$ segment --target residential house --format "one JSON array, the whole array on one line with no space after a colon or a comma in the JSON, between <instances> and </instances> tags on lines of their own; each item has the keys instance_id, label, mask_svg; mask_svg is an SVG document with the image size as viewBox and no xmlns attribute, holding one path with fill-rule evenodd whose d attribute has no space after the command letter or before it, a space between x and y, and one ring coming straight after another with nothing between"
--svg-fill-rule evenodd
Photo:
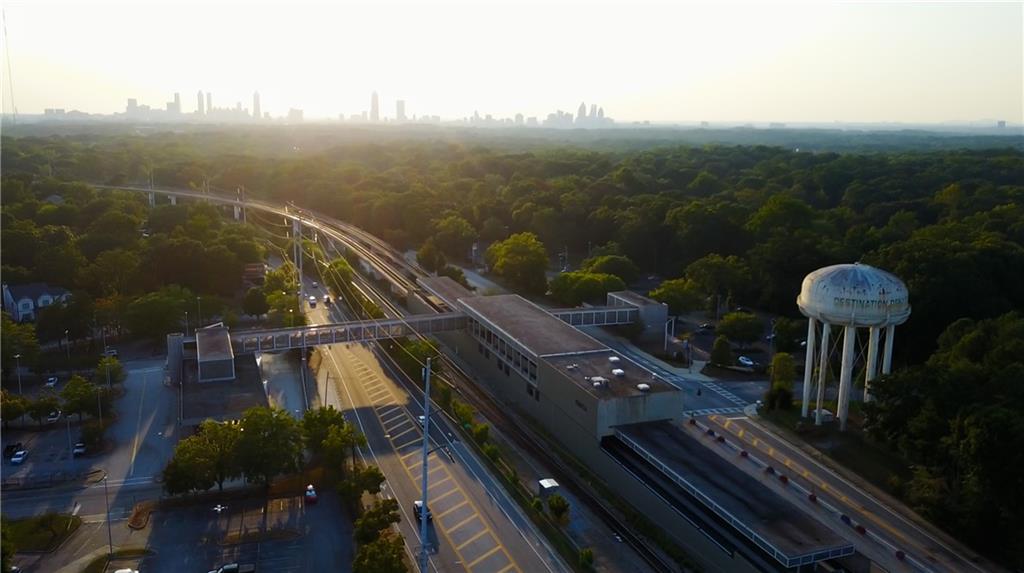
<instances>
[{"instance_id":1,"label":"residential house","mask_svg":"<svg viewBox=\"0 0 1024 573\"><path fill-rule=\"evenodd\" d=\"M45 283L31 283L20 285L3 285L3 307L16 322L21 322L35 320L39 309L60 302L66 301L70 296L70 292L60 287L52 287Z\"/></svg>"}]
</instances>

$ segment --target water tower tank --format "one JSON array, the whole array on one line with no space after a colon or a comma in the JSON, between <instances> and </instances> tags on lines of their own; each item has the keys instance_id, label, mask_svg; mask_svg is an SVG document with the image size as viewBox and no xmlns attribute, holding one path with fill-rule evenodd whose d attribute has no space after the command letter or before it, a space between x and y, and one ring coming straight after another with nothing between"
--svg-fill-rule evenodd
<instances>
[{"instance_id":1,"label":"water tower tank","mask_svg":"<svg viewBox=\"0 0 1024 573\"><path fill-rule=\"evenodd\" d=\"M868 265L855 263L833 265L816 270L805 277L797 302L800 310L805 316L834 325L861 327L882 327L901 324L909 317L911 309L906 285L893 274Z\"/></svg>"}]
</instances>

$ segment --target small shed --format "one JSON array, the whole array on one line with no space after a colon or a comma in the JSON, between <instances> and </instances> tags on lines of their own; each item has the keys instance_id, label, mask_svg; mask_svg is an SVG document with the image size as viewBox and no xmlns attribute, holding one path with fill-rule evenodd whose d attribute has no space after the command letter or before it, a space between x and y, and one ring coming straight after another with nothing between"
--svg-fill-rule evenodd
<instances>
[{"instance_id":1,"label":"small shed","mask_svg":"<svg viewBox=\"0 0 1024 573\"><path fill-rule=\"evenodd\" d=\"M235 379L235 365L233 350L228 329L220 324L196 330L196 343L198 367L198 379L199 383Z\"/></svg>"}]
</instances>

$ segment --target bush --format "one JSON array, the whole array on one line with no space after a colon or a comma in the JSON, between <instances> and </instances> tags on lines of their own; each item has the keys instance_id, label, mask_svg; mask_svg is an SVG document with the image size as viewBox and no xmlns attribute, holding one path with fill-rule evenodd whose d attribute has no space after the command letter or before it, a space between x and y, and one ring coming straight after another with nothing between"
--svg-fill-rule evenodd
<instances>
[{"instance_id":1,"label":"bush","mask_svg":"<svg viewBox=\"0 0 1024 573\"><path fill-rule=\"evenodd\" d=\"M472 433L474 440L481 446L487 443L489 439L489 425L481 423L473 426Z\"/></svg>"},{"instance_id":2,"label":"bush","mask_svg":"<svg viewBox=\"0 0 1024 573\"><path fill-rule=\"evenodd\" d=\"M579 566L590 571L593 567L594 557L592 549L588 547L580 549L579 554Z\"/></svg>"},{"instance_id":3,"label":"bush","mask_svg":"<svg viewBox=\"0 0 1024 573\"><path fill-rule=\"evenodd\" d=\"M457 400L453 400L452 405L453 413L463 427L470 427L473 422L473 410L471 406Z\"/></svg>"},{"instance_id":4,"label":"bush","mask_svg":"<svg viewBox=\"0 0 1024 573\"><path fill-rule=\"evenodd\" d=\"M483 445L482 449L484 454L495 464L499 461L501 456L500 451L496 445L488 443Z\"/></svg>"},{"instance_id":5,"label":"bush","mask_svg":"<svg viewBox=\"0 0 1024 573\"><path fill-rule=\"evenodd\" d=\"M570 508L569 502L563 496L556 494L552 494L548 499L547 503L549 511L558 523L565 523L567 520Z\"/></svg>"}]
</instances>

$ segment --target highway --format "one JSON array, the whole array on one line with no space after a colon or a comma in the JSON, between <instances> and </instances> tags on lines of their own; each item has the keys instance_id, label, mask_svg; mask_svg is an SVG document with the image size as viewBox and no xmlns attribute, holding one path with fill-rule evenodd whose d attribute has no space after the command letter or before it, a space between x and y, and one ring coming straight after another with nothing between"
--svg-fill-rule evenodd
<instances>
[{"instance_id":1,"label":"highway","mask_svg":"<svg viewBox=\"0 0 1024 573\"><path fill-rule=\"evenodd\" d=\"M743 411L753 400L716 381L697 380L621 341L601 337L603 342L656 373L687 393L687 415L698 418L704 423L714 424L740 443L746 442L752 453L762 446L767 448L758 454L783 466L797 467L797 486L802 480L851 518L862 517L867 534L857 539L859 550L868 555L886 555L879 561L888 561L900 569L907 564L920 571L979 571L993 569L992 565L982 561L960 544L930 527L919 518L904 516L912 512L905 508L894 510L797 449L790 447L780 438L758 423L743 416ZM300 218L303 223L354 249L375 269L399 288L418 290L410 277L390 267L410 269L410 265L387 245L356 227L302 210L282 208L249 200L246 205L284 216ZM387 391L409 418L415 415L407 397L385 376L381 376L383 386L343 385L347 392L353 392L348 404L359 414L359 421L372 427L376 417L378 434L387 441L373 440L383 451L400 452L408 446L404 442L394 443L383 436L394 430L404 432L397 438L408 439L405 433L417 434L419 430L390 425L394 418L387 414L381 419L377 401L388 405ZM339 371L360 380L366 376L356 362L356 356L335 355L338 349L330 352ZM132 191L166 193L179 196L212 200L227 204L240 204L233 198L210 196L199 192L120 187ZM541 570L521 565L519 552L509 551L512 567L527 571ZM459 540L453 542L442 526L441 553L445 553L445 543L459 547ZM390 467L393 472L406 472L411 479L416 475L406 468ZM361 363L367 367L372 361L368 360Z\"/></svg>"},{"instance_id":2,"label":"highway","mask_svg":"<svg viewBox=\"0 0 1024 573\"><path fill-rule=\"evenodd\" d=\"M434 412L431 416L431 452L428 458L428 504L434 518L428 529L428 543L433 549L430 560L432 570L439 571L499 572L503 571L552 572L567 570L533 526L465 444L456 439L444 416ZM419 526L412 514L413 501L421 498L420 487L422 472L422 429L417 420L422 413L421 394L368 346L352 344L321 348L332 386L327 393L327 402L342 410L367 435L368 447L361 453L367 462L378 465L387 477L385 494L398 500L403 519L400 528L413 554L420 546ZM346 320L338 306L324 307L322 302L314 309L307 309L307 315L314 324ZM306 280L306 295L315 294L321 301L325 290L313 288Z\"/></svg>"}]
</instances>

